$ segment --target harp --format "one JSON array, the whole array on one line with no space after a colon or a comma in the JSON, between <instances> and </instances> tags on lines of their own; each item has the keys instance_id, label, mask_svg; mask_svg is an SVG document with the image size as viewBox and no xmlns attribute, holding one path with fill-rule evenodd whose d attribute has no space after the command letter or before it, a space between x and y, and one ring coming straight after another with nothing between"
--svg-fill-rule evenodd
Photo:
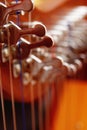
<instances>
[{"instance_id":1,"label":"harp","mask_svg":"<svg viewBox=\"0 0 87 130\"><path fill-rule=\"evenodd\" d=\"M37 4L35 8L31 0L15 1L8 0L10 1L1 1L0 4L0 60L0 101L0 130L59 130L57 129L66 130L71 130L75 129L79 130L81 129L86 130L87 126L86 116L87 114L86 110L87 106L86 99L87 98L86 93L87 85L86 81L87 61L87 2L79 0L77 1L66 1L57 7L50 10L44 12L42 8L39 8Z\"/></svg>"}]
</instances>

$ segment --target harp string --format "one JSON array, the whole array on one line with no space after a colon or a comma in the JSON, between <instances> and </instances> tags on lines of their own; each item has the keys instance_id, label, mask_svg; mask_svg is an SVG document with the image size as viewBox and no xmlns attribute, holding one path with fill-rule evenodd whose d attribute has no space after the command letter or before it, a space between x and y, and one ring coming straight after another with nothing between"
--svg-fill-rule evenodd
<instances>
[{"instance_id":1,"label":"harp string","mask_svg":"<svg viewBox=\"0 0 87 130\"><path fill-rule=\"evenodd\" d=\"M1 66L0 69L0 93L1 101L2 113L3 122L3 126L4 130L7 130L6 119L5 111L4 100L3 89L2 85L3 87L2 82L2 77ZM4 2L6 5L6 0Z\"/></svg>"},{"instance_id":2,"label":"harp string","mask_svg":"<svg viewBox=\"0 0 87 130\"><path fill-rule=\"evenodd\" d=\"M26 122L25 109L24 99L23 86L24 88L23 83L23 79L22 68L22 64L21 59L19 59L20 69L21 69L20 76L20 88L22 101L22 120L23 126L23 130L26 130ZM20 23L20 16L19 12L16 13L17 17L17 24L19 27ZM18 44L18 49L19 57L21 55L20 52L20 45L21 43L19 39ZM16 2L17 4L19 0L15 0Z\"/></svg>"},{"instance_id":3,"label":"harp string","mask_svg":"<svg viewBox=\"0 0 87 130\"><path fill-rule=\"evenodd\" d=\"M49 96L50 89L49 91L50 87L53 87L49 85L52 85L46 82L45 85L46 94L45 95L45 113L46 111L45 118L45 128L46 130L50 129L50 116L49 118L50 114L49 116L50 112L50 104L49 101L50 103L49 98L50 94Z\"/></svg>"},{"instance_id":4,"label":"harp string","mask_svg":"<svg viewBox=\"0 0 87 130\"><path fill-rule=\"evenodd\" d=\"M36 130L36 121L35 108L34 95L35 97L34 93L35 95L34 90L34 86L33 81L31 81L30 86L30 90L31 96L30 94L31 102L31 114L32 126L32 130ZM28 28L32 27L31 26L32 18L32 12L29 12L28 17ZM28 37L30 42L32 41L31 35L28 36L30 37ZM34 0L32 0L32 1L33 1Z\"/></svg>"},{"instance_id":5,"label":"harp string","mask_svg":"<svg viewBox=\"0 0 87 130\"><path fill-rule=\"evenodd\" d=\"M32 82L32 80L30 86L30 90L31 96L30 94L31 100L31 112L32 124L32 130L36 130L36 124L35 115L35 111L34 98L34 87L35 87Z\"/></svg>"},{"instance_id":6,"label":"harp string","mask_svg":"<svg viewBox=\"0 0 87 130\"><path fill-rule=\"evenodd\" d=\"M12 110L13 120L13 124L14 130L17 130L16 118L15 107L14 94L13 90L14 92L13 87L13 80L12 75L11 62L11 55L10 51L11 53L10 48L10 43L9 34L10 36L9 27L7 30L8 34L8 38L7 41L8 39L7 43L8 41L9 54L9 70L10 84L11 97L12 105ZM9 14L6 20L6 23L8 23L8 20Z\"/></svg>"},{"instance_id":7,"label":"harp string","mask_svg":"<svg viewBox=\"0 0 87 130\"><path fill-rule=\"evenodd\" d=\"M4 100L3 91L2 84L2 80L1 67L0 68L0 90L1 102L2 112L3 124L4 130L7 130L6 121L5 109L4 104Z\"/></svg>"},{"instance_id":8,"label":"harp string","mask_svg":"<svg viewBox=\"0 0 87 130\"><path fill-rule=\"evenodd\" d=\"M35 97L34 92L34 85L32 81L31 80L30 88L31 96L30 94L31 102L31 112L32 126L32 130L36 130L36 119L35 112L35 108L34 95ZM29 22L28 27L30 27L32 20L32 14L33 13L29 12L28 19L28 24ZM31 35L29 35L29 41L33 40L31 39Z\"/></svg>"},{"instance_id":9,"label":"harp string","mask_svg":"<svg viewBox=\"0 0 87 130\"><path fill-rule=\"evenodd\" d=\"M23 93L23 87L25 87L23 86L22 63L21 60L19 60L20 68L21 68L21 73L20 73L20 90L21 90L21 98L22 98L22 122L23 122L23 130L26 130L25 104L24 104L24 93ZM20 43L19 43L19 55L20 55ZM19 41L20 42L20 41Z\"/></svg>"},{"instance_id":10,"label":"harp string","mask_svg":"<svg viewBox=\"0 0 87 130\"><path fill-rule=\"evenodd\" d=\"M38 110L39 124L39 129L42 130L43 130L43 112L42 109L43 111L42 100L42 95L41 97L42 93L42 85L38 80L37 84L38 92ZM40 80L40 79L39 78L39 80ZM45 86L44 85L44 87L45 87Z\"/></svg>"},{"instance_id":11,"label":"harp string","mask_svg":"<svg viewBox=\"0 0 87 130\"><path fill-rule=\"evenodd\" d=\"M43 99L42 92L42 88L46 86L43 86L43 83L41 83L40 78L36 81L36 82L38 94L38 120L39 130L44 130L43 117L43 106L44 108L43 103ZM37 42L39 40L38 36L37 38ZM39 67L40 62L38 65ZM40 73L39 71L38 73ZM41 59L40 58L40 60L41 60ZM43 61L42 60L42 62L43 62ZM42 68L43 68L43 67L42 66ZM36 69L37 69L37 68L36 67ZM37 74L37 76L38 76L38 75ZM38 82L38 80L39 80L39 81Z\"/></svg>"}]
</instances>

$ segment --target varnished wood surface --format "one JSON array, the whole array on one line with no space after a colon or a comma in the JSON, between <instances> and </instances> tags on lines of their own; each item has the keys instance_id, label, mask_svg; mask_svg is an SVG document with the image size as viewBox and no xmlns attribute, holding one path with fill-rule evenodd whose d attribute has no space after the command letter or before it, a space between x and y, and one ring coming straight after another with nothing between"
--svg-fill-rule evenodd
<instances>
[{"instance_id":1,"label":"varnished wood surface","mask_svg":"<svg viewBox=\"0 0 87 130\"><path fill-rule=\"evenodd\" d=\"M66 84L63 87L61 96L60 94L60 99L58 103L56 111L54 117L52 130L87 130L87 83L86 81L76 80L68 80L64 83Z\"/></svg>"}]
</instances>

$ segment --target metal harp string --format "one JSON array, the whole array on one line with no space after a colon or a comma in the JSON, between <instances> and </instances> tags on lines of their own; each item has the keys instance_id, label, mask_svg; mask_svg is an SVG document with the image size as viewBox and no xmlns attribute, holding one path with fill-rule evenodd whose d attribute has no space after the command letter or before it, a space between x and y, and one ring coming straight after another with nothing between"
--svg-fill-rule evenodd
<instances>
[{"instance_id":1,"label":"metal harp string","mask_svg":"<svg viewBox=\"0 0 87 130\"><path fill-rule=\"evenodd\" d=\"M32 81L31 80L30 86L30 90L31 96L30 94L31 102L31 116L32 120L31 118L32 122L32 130L36 130L36 126L35 113L35 109L34 96L34 86ZM28 28L30 28L32 20L32 12L29 12L28 19ZM29 39L31 42L32 38L31 40L31 35L29 35Z\"/></svg>"},{"instance_id":2,"label":"metal harp string","mask_svg":"<svg viewBox=\"0 0 87 130\"><path fill-rule=\"evenodd\" d=\"M3 122L3 126L4 130L7 130L6 119L5 111L4 102L3 90L2 83L2 79L1 66L0 69L0 93L1 101L2 113Z\"/></svg>"},{"instance_id":3,"label":"metal harp string","mask_svg":"<svg viewBox=\"0 0 87 130\"><path fill-rule=\"evenodd\" d=\"M7 29L8 33L8 39L7 43L8 41L9 54L9 69L10 83L10 87L11 95L12 109L13 123L14 130L17 130L16 118L15 107L14 95L13 88L13 81L12 72L11 65L12 67L11 62L11 55L10 51L11 53L10 48L10 41L9 37L10 33L9 32L9 28ZM8 14L6 21L6 23L8 23L8 19L9 15Z\"/></svg>"},{"instance_id":4,"label":"metal harp string","mask_svg":"<svg viewBox=\"0 0 87 130\"><path fill-rule=\"evenodd\" d=\"M6 119L5 111L4 102L3 90L2 83L2 77L1 66L0 69L0 93L1 101L2 113L3 122L3 126L4 130L7 130ZM6 0L3 2L6 3Z\"/></svg>"},{"instance_id":5,"label":"metal harp string","mask_svg":"<svg viewBox=\"0 0 87 130\"><path fill-rule=\"evenodd\" d=\"M26 123L25 110L24 98L23 87L23 79L22 68L22 64L21 59L19 59L19 63L21 71L20 74L20 90L21 94L22 106L22 120L23 126L23 130L26 130ZM16 14L17 16L17 20L16 18L17 23L16 23L19 27L20 25L20 13L18 11ZM18 51L20 57L21 54L20 53L20 44L21 44L19 39L18 43L18 47L19 53ZM15 0L15 1L17 4L19 0Z\"/></svg>"}]
</instances>

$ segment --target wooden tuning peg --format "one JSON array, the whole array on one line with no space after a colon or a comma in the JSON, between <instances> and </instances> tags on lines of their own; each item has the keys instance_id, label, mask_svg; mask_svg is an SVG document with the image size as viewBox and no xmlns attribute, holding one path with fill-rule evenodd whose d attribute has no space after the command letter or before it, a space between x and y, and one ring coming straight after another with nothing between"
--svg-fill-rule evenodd
<instances>
[{"instance_id":1,"label":"wooden tuning peg","mask_svg":"<svg viewBox=\"0 0 87 130\"><path fill-rule=\"evenodd\" d=\"M51 38L52 37L46 36L41 40L36 42L35 42L31 44L26 40L22 38L21 39L20 43L15 45L10 46L10 49L7 45L3 45L3 48L1 43L0 45L0 58L2 62L7 62L9 58L10 53L12 57L12 59L18 59L22 60L28 58L28 56L30 53L31 49L35 49L35 48L43 46L50 47L52 46L53 42Z\"/></svg>"},{"instance_id":2,"label":"wooden tuning peg","mask_svg":"<svg viewBox=\"0 0 87 130\"><path fill-rule=\"evenodd\" d=\"M42 39L40 41L37 41L38 42L32 43L32 44L29 43L29 44L23 42L21 41L20 44L15 46L15 49L13 48L13 52L12 53L13 53L13 57L17 59L24 59L27 58L30 53L31 49L35 49L35 48L42 47L42 46L45 46L45 47L51 47L53 45L53 41L52 40L51 37L48 36L46 36ZM15 50L15 51L14 51Z\"/></svg>"},{"instance_id":3,"label":"wooden tuning peg","mask_svg":"<svg viewBox=\"0 0 87 130\"><path fill-rule=\"evenodd\" d=\"M21 28L11 21L12 22L8 22L10 23L4 25L4 26L0 28L0 41L1 43L5 43L8 44L8 38L10 43L9 42L10 46L12 44L16 44L18 40L19 40L21 36L28 34L31 35L35 35L41 37L43 37L45 35L46 29L44 25L39 23L40 24L35 24L34 27L22 30ZM44 43L45 41L48 42L46 41L51 39L46 39L45 37ZM49 44L48 45L49 47Z\"/></svg>"},{"instance_id":4,"label":"wooden tuning peg","mask_svg":"<svg viewBox=\"0 0 87 130\"><path fill-rule=\"evenodd\" d=\"M43 60L39 58L34 55L31 54L30 56L33 60L34 61L33 64L32 75L35 76L39 73L41 68L44 68L44 66L52 66L52 67L57 69L61 69L61 68L63 65L63 63L61 59L55 57L51 57L47 56L49 57Z\"/></svg>"},{"instance_id":5,"label":"wooden tuning peg","mask_svg":"<svg viewBox=\"0 0 87 130\"><path fill-rule=\"evenodd\" d=\"M8 7L4 4L0 2L0 20L1 18L0 22L0 26L3 26L1 25L5 24L6 18L8 14L16 14L18 10L19 11L27 11L28 12L32 10L33 8L33 4L31 0L23 0L23 1L17 4L13 5L12 5Z\"/></svg>"}]
</instances>

